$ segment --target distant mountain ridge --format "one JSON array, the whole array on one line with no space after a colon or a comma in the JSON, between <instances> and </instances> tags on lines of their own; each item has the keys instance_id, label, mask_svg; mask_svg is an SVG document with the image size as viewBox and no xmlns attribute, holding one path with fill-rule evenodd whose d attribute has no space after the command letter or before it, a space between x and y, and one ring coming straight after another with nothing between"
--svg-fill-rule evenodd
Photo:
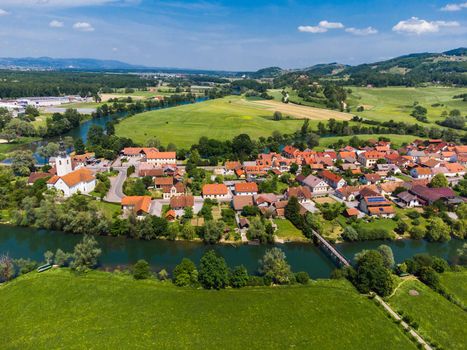
<instances>
[{"instance_id":1,"label":"distant mountain ridge","mask_svg":"<svg viewBox=\"0 0 467 350\"><path fill-rule=\"evenodd\" d=\"M145 68L147 67L130 64L116 60L104 60L88 58L62 58L40 57L37 58L29 57L23 58L0 58L0 68L5 69L26 69L49 70L74 69L136 69Z\"/></svg>"}]
</instances>

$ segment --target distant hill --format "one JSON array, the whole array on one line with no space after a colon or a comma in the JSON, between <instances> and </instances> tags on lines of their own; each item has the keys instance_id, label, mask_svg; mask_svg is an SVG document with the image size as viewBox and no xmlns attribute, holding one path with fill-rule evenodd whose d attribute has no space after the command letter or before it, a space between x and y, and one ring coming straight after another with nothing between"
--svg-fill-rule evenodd
<instances>
[{"instance_id":1,"label":"distant hill","mask_svg":"<svg viewBox=\"0 0 467 350\"><path fill-rule=\"evenodd\" d=\"M59 58L41 57L37 58L28 57L24 58L0 58L0 69L20 69L43 70L55 70L70 69L83 70L87 69L92 70L101 70L106 69L110 70L123 69L133 69L146 68L142 66L133 65L123 62L115 60L104 60L85 58Z\"/></svg>"},{"instance_id":2,"label":"distant hill","mask_svg":"<svg viewBox=\"0 0 467 350\"><path fill-rule=\"evenodd\" d=\"M467 86L467 48L459 48L441 53L418 53L406 55L382 61L354 66L348 66L335 63L317 65L307 68L296 70L284 71L275 81L276 85L280 86L291 85L300 76L305 75L313 79L328 78L346 80L348 83L358 85L366 85L370 84L376 86L401 85L416 85L422 83L437 82Z\"/></svg>"}]
</instances>

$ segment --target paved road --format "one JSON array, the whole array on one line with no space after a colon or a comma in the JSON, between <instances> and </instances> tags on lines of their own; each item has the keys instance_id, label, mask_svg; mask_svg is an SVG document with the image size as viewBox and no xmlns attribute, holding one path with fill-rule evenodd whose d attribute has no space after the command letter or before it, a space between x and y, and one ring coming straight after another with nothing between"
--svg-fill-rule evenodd
<instances>
[{"instance_id":1,"label":"paved road","mask_svg":"<svg viewBox=\"0 0 467 350\"><path fill-rule=\"evenodd\" d=\"M125 196L123 192L123 184L127 177L126 167L125 169L121 168L118 169L119 173L118 176L110 179L111 183L111 187L108 192L105 198L106 201L116 203L120 203L122 198Z\"/></svg>"}]
</instances>

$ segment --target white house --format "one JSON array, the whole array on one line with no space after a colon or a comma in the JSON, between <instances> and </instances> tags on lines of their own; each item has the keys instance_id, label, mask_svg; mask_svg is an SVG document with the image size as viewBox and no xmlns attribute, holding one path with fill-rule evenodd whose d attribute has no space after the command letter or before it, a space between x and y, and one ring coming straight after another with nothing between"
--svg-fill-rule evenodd
<instances>
[{"instance_id":1,"label":"white house","mask_svg":"<svg viewBox=\"0 0 467 350\"><path fill-rule=\"evenodd\" d=\"M202 198L219 199L230 199L229 192L227 186L224 184L205 184L202 189Z\"/></svg>"},{"instance_id":2,"label":"white house","mask_svg":"<svg viewBox=\"0 0 467 350\"><path fill-rule=\"evenodd\" d=\"M58 190L62 191L65 197L69 197L74 194L79 192L82 193L88 193L93 191L96 185L96 179L91 170L84 168L80 168L80 169L70 172L62 176L56 175L48 180L47 185L50 188L55 188Z\"/></svg>"},{"instance_id":3,"label":"white house","mask_svg":"<svg viewBox=\"0 0 467 350\"><path fill-rule=\"evenodd\" d=\"M311 192L313 196L324 195L329 191L330 187L325 181L313 175L309 175L301 182L305 185L310 188Z\"/></svg>"},{"instance_id":4,"label":"white house","mask_svg":"<svg viewBox=\"0 0 467 350\"><path fill-rule=\"evenodd\" d=\"M146 155L147 162L159 165L174 164L176 164L176 152L168 152L148 151Z\"/></svg>"}]
</instances>

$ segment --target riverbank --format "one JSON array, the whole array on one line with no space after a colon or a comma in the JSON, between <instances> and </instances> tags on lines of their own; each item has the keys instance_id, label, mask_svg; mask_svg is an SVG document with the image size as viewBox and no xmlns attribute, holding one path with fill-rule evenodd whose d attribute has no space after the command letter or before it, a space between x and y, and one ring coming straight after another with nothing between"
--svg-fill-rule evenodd
<instances>
[{"instance_id":1,"label":"riverbank","mask_svg":"<svg viewBox=\"0 0 467 350\"><path fill-rule=\"evenodd\" d=\"M176 287L171 284L154 280L134 281L131 276L94 271L83 275L76 275L66 269L56 269L40 274L32 272L0 287L0 307L5 314L15 316L1 319L2 344L8 348L36 349L61 347L72 348L78 343L85 348L196 348L211 349L226 348L272 348L305 347L325 349L377 349L416 349L414 345L396 323L392 322L381 309L365 296L359 294L350 283L344 280L330 280L313 282L306 286L268 287L249 287L237 290L231 289L216 291Z\"/></svg>"}]
</instances>

